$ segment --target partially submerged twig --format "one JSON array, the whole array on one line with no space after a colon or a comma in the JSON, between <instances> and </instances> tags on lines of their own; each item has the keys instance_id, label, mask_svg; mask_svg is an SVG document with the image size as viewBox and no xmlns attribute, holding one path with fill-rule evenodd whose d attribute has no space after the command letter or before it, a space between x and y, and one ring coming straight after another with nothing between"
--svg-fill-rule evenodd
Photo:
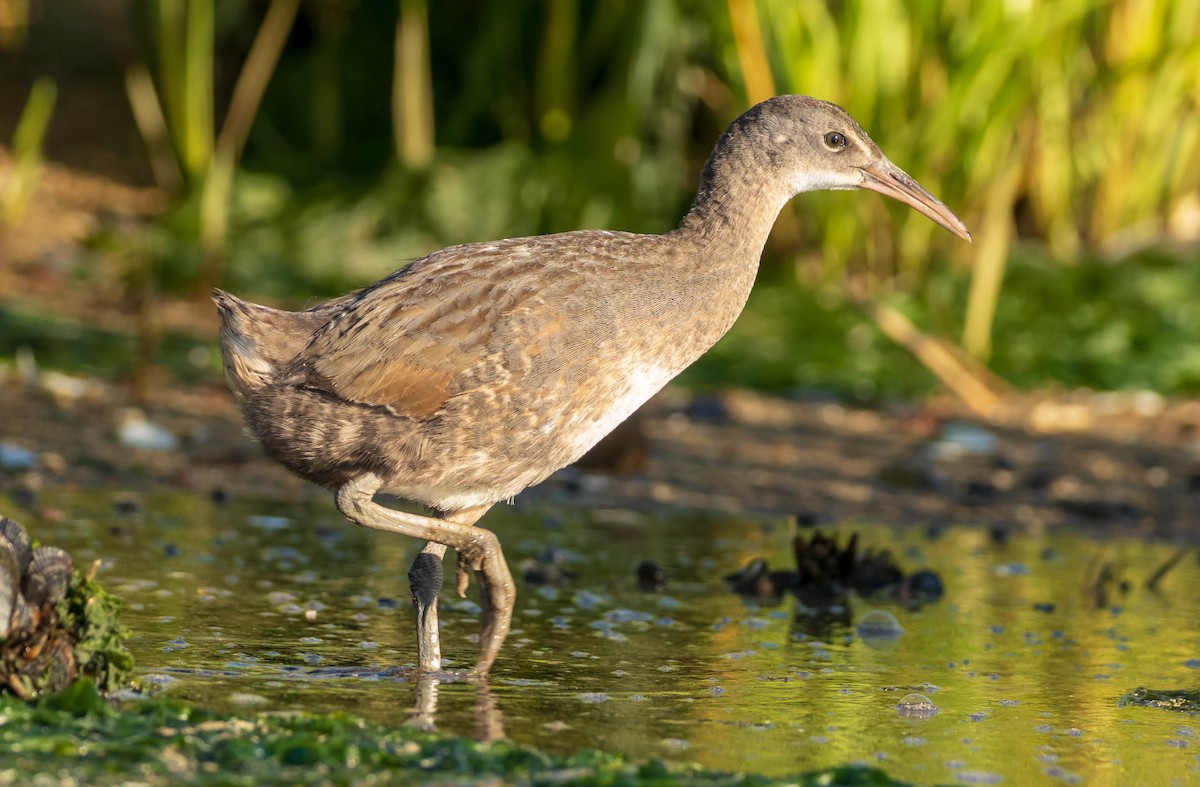
<instances>
[{"instance_id":1,"label":"partially submerged twig","mask_svg":"<svg viewBox=\"0 0 1200 787\"><path fill-rule=\"evenodd\" d=\"M1174 568L1191 549L1189 545L1180 548L1157 569L1151 575L1146 582L1146 588L1152 591L1156 590L1158 584L1165 576L1168 572Z\"/></svg>"}]
</instances>

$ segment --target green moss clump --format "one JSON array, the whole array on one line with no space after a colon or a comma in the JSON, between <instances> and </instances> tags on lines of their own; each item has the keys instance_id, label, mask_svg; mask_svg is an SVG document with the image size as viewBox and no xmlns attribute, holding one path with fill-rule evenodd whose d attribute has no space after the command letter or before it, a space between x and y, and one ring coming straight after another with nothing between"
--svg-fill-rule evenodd
<instances>
[{"instance_id":1,"label":"green moss clump","mask_svg":"<svg viewBox=\"0 0 1200 787\"><path fill-rule=\"evenodd\" d=\"M58 605L57 611L62 623L72 634L75 640L74 651L79 675L89 677L103 693L111 693L129 682L133 667L133 659L126 646L129 632L119 621L120 599L110 594L91 578L74 571L67 597Z\"/></svg>"},{"instance_id":2,"label":"green moss clump","mask_svg":"<svg viewBox=\"0 0 1200 787\"><path fill-rule=\"evenodd\" d=\"M103 693L110 693L129 682L134 662L126 646L129 631L119 623L120 600L108 593L90 577L73 570L67 594L58 604L39 610L33 617L33 626L18 627L0 642L0 695L7 693L26 700L60 690L80 678L89 678Z\"/></svg>"}]
</instances>

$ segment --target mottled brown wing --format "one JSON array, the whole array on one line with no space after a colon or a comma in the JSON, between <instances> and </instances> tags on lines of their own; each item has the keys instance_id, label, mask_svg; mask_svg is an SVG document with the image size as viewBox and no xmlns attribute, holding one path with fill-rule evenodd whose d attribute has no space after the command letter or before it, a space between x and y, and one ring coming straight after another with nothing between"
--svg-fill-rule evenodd
<instances>
[{"instance_id":1,"label":"mottled brown wing","mask_svg":"<svg viewBox=\"0 0 1200 787\"><path fill-rule=\"evenodd\" d=\"M310 371L308 383L352 402L388 407L397 414L421 419L435 414L451 396L461 391L479 365L488 359L493 338L518 311L528 315L532 290L516 290L468 270L443 267L436 277L420 275L392 277L371 288L337 314L316 336L297 360Z\"/></svg>"}]
</instances>

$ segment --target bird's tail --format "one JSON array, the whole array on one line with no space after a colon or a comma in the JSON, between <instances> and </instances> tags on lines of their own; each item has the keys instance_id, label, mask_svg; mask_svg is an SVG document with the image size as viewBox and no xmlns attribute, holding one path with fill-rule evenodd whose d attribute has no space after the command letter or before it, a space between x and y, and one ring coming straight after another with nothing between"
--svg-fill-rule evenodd
<instances>
[{"instance_id":1,"label":"bird's tail","mask_svg":"<svg viewBox=\"0 0 1200 787\"><path fill-rule=\"evenodd\" d=\"M225 373L231 389L239 399L244 399L273 380L279 369L296 355L311 335L311 331L297 330L293 323L303 321L301 315L247 302L217 288L213 294L220 320L220 342Z\"/></svg>"}]
</instances>

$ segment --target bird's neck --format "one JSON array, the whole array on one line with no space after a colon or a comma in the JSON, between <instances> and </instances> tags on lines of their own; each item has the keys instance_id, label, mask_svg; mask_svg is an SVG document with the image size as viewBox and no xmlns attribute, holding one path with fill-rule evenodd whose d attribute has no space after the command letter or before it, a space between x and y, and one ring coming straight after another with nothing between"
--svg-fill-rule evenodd
<instances>
[{"instance_id":1,"label":"bird's neck","mask_svg":"<svg viewBox=\"0 0 1200 787\"><path fill-rule=\"evenodd\" d=\"M787 183L765 170L763 163L745 148L718 145L705 168L697 195L689 211L673 234L695 245L705 264L729 272L730 268L750 269L752 277L771 230L782 208L792 196Z\"/></svg>"},{"instance_id":2,"label":"bird's neck","mask_svg":"<svg viewBox=\"0 0 1200 787\"><path fill-rule=\"evenodd\" d=\"M678 269L672 273L686 290L691 312L681 320L688 325L685 342L695 346L692 355L703 353L730 328L741 312L752 289L765 243L779 212L790 197L785 185L771 178L752 162L745 166L719 158L720 147L706 168L696 199L689 212L669 235L681 253L673 257Z\"/></svg>"}]
</instances>

